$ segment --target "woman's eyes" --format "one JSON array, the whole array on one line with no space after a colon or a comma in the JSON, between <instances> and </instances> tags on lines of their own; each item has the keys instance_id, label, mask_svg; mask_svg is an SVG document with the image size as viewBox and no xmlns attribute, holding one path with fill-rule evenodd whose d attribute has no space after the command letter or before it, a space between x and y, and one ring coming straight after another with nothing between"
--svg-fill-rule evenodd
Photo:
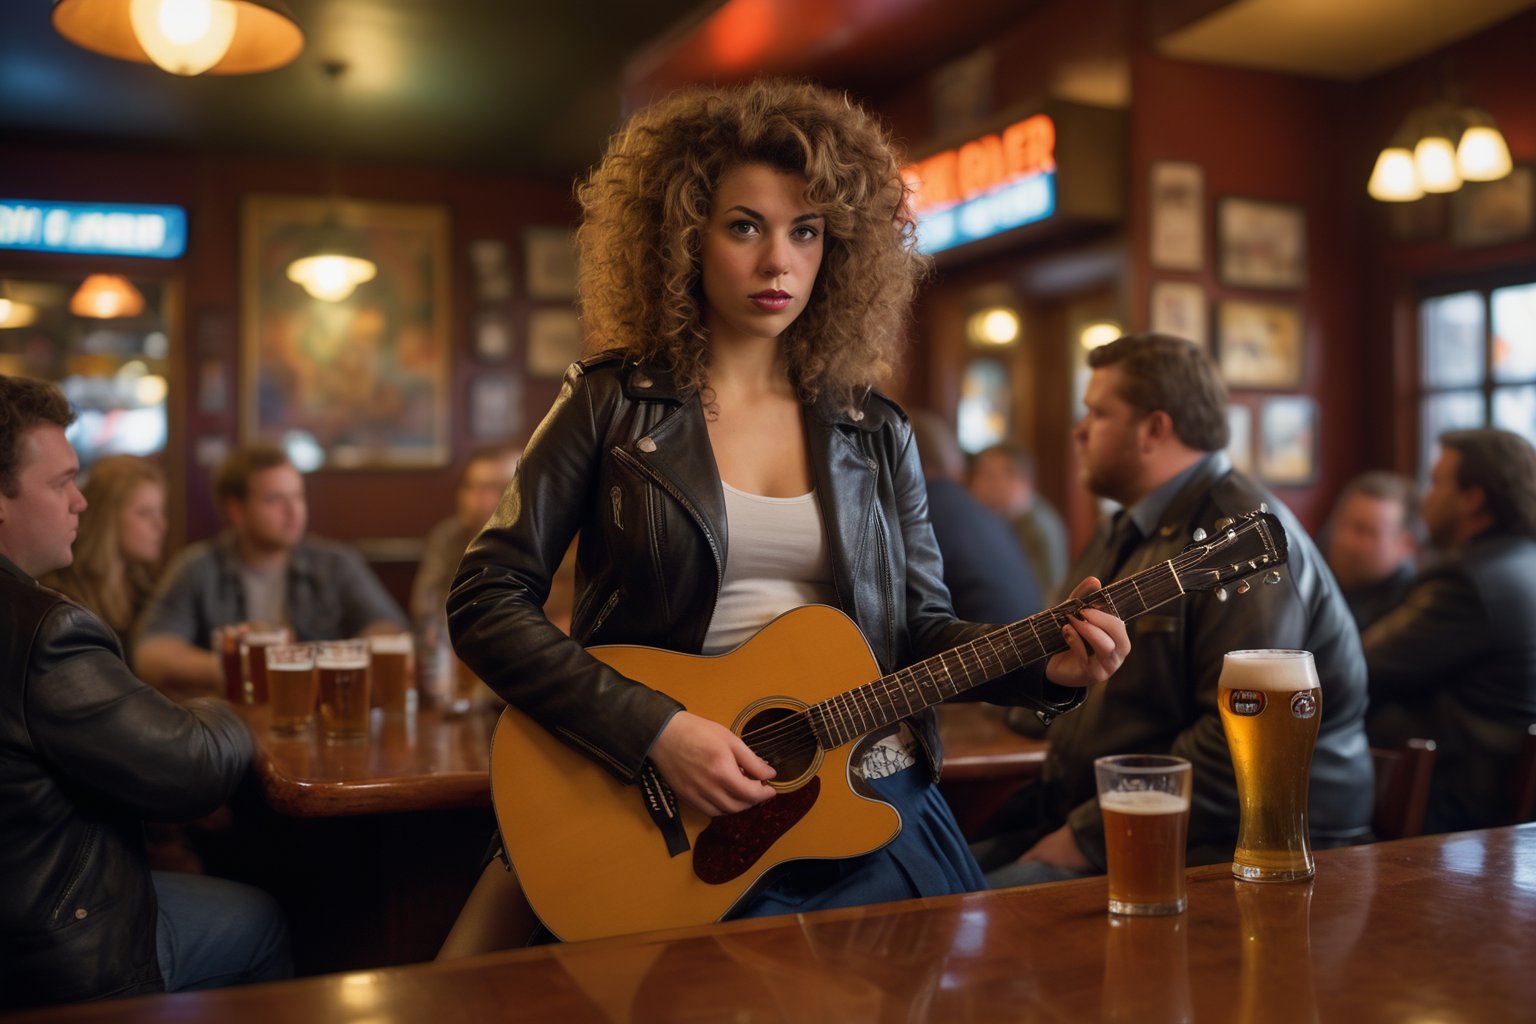
<instances>
[{"instance_id":1,"label":"woman's eyes","mask_svg":"<svg viewBox=\"0 0 1536 1024\"><path fill-rule=\"evenodd\" d=\"M755 222L748 220L739 220L728 223L727 229L731 234L743 237L750 237L761 233L761 226ZM801 241L811 241L817 238L820 233L819 229L813 225L801 224L791 229L789 237Z\"/></svg>"}]
</instances>

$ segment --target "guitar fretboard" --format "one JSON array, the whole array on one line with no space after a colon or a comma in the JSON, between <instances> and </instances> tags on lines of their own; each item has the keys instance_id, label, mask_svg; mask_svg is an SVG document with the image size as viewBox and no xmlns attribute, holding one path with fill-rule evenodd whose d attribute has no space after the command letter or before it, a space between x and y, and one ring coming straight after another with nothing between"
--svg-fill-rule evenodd
<instances>
[{"instance_id":1,"label":"guitar fretboard","mask_svg":"<svg viewBox=\"0 0 1536 1024\"><path fill-rule=\"evenodd\" d=\"M972 688L1068 648L1062 632L1071 618L1087 606L1106 611L1128 621L1183 594L1175 560L1169 560L1083 597L1066 602L826 700L808 708L808 715L819 744L827 750L885 727Z\"/></svg>"}]
</instances>

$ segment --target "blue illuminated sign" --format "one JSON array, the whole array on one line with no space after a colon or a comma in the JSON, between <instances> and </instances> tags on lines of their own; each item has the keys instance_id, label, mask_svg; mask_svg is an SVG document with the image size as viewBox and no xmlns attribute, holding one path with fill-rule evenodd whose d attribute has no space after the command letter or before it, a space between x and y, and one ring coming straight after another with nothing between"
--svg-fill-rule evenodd
<instances>
[{"instance_id":1,"label":"blue illuminated sign","mask_svg":"<svg viewBox=\"0 0 1536 1024\"><path fill-rule=\"evenodd\" d=\"M99 204L0 199L0 249L63 253L174 259L183 255L186 247L187 225L185 209L177 205Z\"/></svg>"},{"instance_id":2,"label":"blue illuminated sign","mask_svg":"<svg viewBox=\"0 0 1536 1024\"><path fill-rule=\"evenodd\" d=\"M944 208L924 210L918 217L918 250L931 254L1047 218L1055 211L1055 170L1035 174L1005 185L979 196Z\"/></svg>"}]
</instances>

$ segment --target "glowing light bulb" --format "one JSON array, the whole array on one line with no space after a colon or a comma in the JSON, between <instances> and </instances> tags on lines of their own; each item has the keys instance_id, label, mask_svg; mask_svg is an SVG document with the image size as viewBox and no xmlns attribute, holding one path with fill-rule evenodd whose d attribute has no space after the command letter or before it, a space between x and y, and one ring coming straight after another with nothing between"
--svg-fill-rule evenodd
<instances>
[{"instance_id":1,"label":"glowing light bulb","mask_svg":"<svg viewBox=\"0 0 1536 1024\"><path fill-rule=\"evenodd\" d=\"M131 0L130 15L135 36L152 61L166 72L186 76L198 75L217 64L229 51L236 29L237 13L234 4L226 0Z\"/></svg>"},{"instance_id":2,"label":"glowing light bulb","mask_svg":"<svg viewBox=\"0 0 1536 1024\"><path fill-rule=\"evenodd\" d=\"M338 302L350 296L358 285L374 278L378 269L371 261L357 257L333 253L324 253L295 260L287 269L287 277L304 288L309 295L322 301Z\"/></svg>"},{"instance_id":3,"label":"glowing light bulb","mask_svg":"<svg viewBox=\"0 0 1536 1024\"><path fill-rule=\"evenodd\" d=\"M1461 187L1462 179L1457 170L1455 149L1449 139L1442 135L1427 135L1418 141L1414 150L1414 162L1418 183L1426 193L1451 193Z\"/></svg>"},{"instance_id":4,"label":"glowing light bulb","mask_svg":"<svg viewBox=\"0 0 1536 1024\"><path fill-rule=\"evenodd\" d=\"M1421 198L1424 193L1418 182L1413 153L1405 147L1396 146L1383 149L1378 158L1368 185L1368 193L1374 198L1381 201L1398 202L1412 201Z\"/></svg>"},{"instance_id":5,"label":"glowing light bulb","mask_svg":"<svg viewBox=\"0 0 1536 1024\"><path fill-rule=\"evenodd\" d=\"M1506 141L1497 128L1490 125L1475 125L1466 129L1462 136L1456 152L1456 165L1461 177L1469 181L1489 181L1501 179L1512 172L1512 162Z\"/></svg>"}]
</instances>

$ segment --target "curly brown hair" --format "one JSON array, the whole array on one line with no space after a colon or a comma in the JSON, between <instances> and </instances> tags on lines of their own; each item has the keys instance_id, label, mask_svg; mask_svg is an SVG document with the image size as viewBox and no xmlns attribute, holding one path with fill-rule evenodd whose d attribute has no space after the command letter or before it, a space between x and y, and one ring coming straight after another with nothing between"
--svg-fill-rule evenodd
<instances>
[{"instance_id":1,"label":"curly brown hair","mask_svg":"<svg viewBox=\"0 0 1536 1024\"><path fill-rule=\"evenodd\" d=\"M604 158L575 190L584 214L578 233L580 298L589 333L598 348L614 348L669 368L683 388L706 390L708 372L707 333L702 323L701 240L718 184L725 172L744 164L761 164L807 177L806 197L825 218L826 240L822 264L806 308L781 338L792 381L805 402L827 393L848 400L889 378L896 368L912 297L930 262L916 251L916 230L894 146L879 124L845 95L802 82L768 80L737 87L685 91L636 113L611 140Z\"/></svg>"}]
</instances>

